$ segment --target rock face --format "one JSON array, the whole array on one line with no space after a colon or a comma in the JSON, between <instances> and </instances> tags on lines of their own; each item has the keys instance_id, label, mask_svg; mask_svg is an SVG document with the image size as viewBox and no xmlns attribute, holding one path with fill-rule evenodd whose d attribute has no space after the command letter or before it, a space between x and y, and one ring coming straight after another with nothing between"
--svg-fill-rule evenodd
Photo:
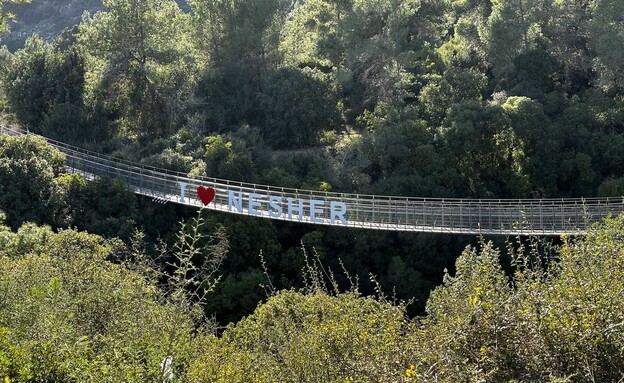
<instances>
[{"instance_id":1,"label":"rock face","mask_svg":"<svg viewBox=\"0 0 624 383\"><path fill-rule=\"evenodd\" d=\"M31 0L30 4L24 4L7 6L7 9L16 15L16 20L10 22L11 31L0 39L0 44L7 45L10 50L13 51L22 47L26 39L32 35L37 34L46 40L51 40L65 29L80 23L82 16L85 11L92 13L105 9L101 0ZM185 0L176 0L182 9L188 9Z\"/></svg>"}]
</instances>

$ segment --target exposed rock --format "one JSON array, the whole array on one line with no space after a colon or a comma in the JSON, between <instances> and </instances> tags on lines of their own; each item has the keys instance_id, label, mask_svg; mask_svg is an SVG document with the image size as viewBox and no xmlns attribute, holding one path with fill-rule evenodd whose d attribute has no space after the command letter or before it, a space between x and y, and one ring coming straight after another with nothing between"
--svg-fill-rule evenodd
<instances>
[{"instance_id":1,"label":"exposed rock","mask_svg":"<svg viewBox=\"0 0 624 383\"><path fill-rule=\"evenodd\" d=\"M37 34L46 40L50 41L65 29L80 23L82 16L85 11L92 13L105 9L101 0L33 0L28 4L24 4L7 6L8 9L16 15L16 20L10 22L11 31L0 39L2 44L7 45L9 49L13 51L22 47L26 39L32 35ZM189 9L185 0L176 0L182 9Z\"/></svg>"}]
</instances>

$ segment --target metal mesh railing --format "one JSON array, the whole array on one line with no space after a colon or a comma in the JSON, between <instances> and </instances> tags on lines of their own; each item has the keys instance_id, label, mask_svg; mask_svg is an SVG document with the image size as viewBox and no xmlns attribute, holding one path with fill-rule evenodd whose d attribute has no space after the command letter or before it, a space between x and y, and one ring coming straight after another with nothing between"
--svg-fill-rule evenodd
<instances>
[{"instance_id":1,"label":"metal mesh railing","mask_svg":"<svg viewBox=\"0 0 624 383\"><path fill-rule=\"evenodd\" d=\"M520 235L542 235L579 234L585 232L590 224L610 214L617 215L624 211L623 198L531 199L512 199L489 200L443 198L422 198L336 193L286 188L205 177L189 178L184 174L116 159L46 138L47 142L65 154L67 172L80 174L90 179L103 176L122 179L135 193L191 206L204 207L197 194L197 186L212 187L215 191L215 199L205 208L235 214L256 215L267 218L298 222L348 227L401 231L467 234ZM343 221L331 213L333 204L346 208ZM14 128L2 127L2 134L26 134ZM242 209L232 204L231 195L241 198ZM181 200L181 184L186 184L184 196ZM250 195L253 206L249 207Z\"/></svg>"}]
</instances>

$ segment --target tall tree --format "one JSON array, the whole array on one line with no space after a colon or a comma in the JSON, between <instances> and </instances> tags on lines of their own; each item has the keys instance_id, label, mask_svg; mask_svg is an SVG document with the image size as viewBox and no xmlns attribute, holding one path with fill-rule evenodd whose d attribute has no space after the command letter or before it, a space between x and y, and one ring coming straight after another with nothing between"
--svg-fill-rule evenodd
<instances>
[{"instance_id":1,"label":"tall tree","mask_svg":"<svg viewBox=\"0 0 624 383\"><path fill-rule=\"evenodd\" d=\"M550 39L552 52L565 69L565 77L574 92L587 88L591 82L593 74L591 73L592 63L591 53L588 45L590 40L590 27L596 0L557 0L553 9L553 19L547 29L547 35Z\"/></svg>"},{"instance_id":2,"label":"tall tree","mask_svg":"<svg viewBox=\"0 0 624 383\"><path fill-rule=\"evenodd\" d=\"M184 16L174 0L103 0L108 12L99 12L92 17L86 17L81 24L78 40L87 57L90 71L88 74L91 102L100 102L113 111L122 129L143 138L153 138L162 135L170 125L178 108L175 104L177 93L183 88L186 66L182 56L185 51Z\"/></svg>"},{"instance_id":3,"label":"tall tree","mask_svg":"<svg viewBox=\"0 0 624 383\"><path fill-rule=\"evenodd\" d=\"M84 60L78 51L72 47L65 51L59 50L56 44L47 43L35 35L27 40L24 48L7 57L3 62L1 73L1 84L6 96L9 109L23 126L48 137L75 142L89 138L101 138L105 131L95 128L99 125L91 113L85 109L83 102L83 94L85 69Z\"/></svg>"},{"instance_id":4,"label":"tall tree","mask_svg":"<svg viewBox=\"0 0 624 383\"><path fill-rule=\"evenodd\" d=\"M336 107L338 100L335 93L320 74L308 69L303 71L285 68L276 72L268 78L265 89L260 99L266 117L265 122L265 134L269 142L280 148L304 147L318 143L318 134L323 130L329 130L335 126L339 116Z\"/></svg>"},{"instance_id":5,"label":"tall tree","mask_svg":"<svg viewBox=\"0 0 624 383\"><path fill-rule=\"evenodd\" d=\"M595 5L594 12L590 27L591 35L591 44L597 56L596 64L598 71L602 78L604 84L615 90L621 89L624 85L624 2L616 0L598 0Z\"/></svg>"},{"instance_id":6,"label":"tall tree","mask_svg":"<svg viewBox=\"0 0 624 383\"><path fill-rule=\"evenodd\" d=\"M484 44L480 36L480 32L485 25L492 10L492 3L488 0L452 0L450 6L447 16L453 22L449 28L449 39L437 50L446 64L460 65L464 67L477 67L485 70L489 64L487 64Z\"/></svg>"},{"instance_id":7,"label":"tall tree","mask_svg":"<svg viewBox=\"0 0 624 383\"><path fill-rule=\"evenodd\" d=\"M7 224L14 228L19 227L23 222L53 223L59 210L61 198L56 178L61 171L66 157L57 150L51 147L41 138L34 138L29 136L19 137L2 136L0 140L0 209L6 212Z\"/></svg>"},{"instance_id":8,"label":"tall tree","mask_svg":"<svg viewBox=\"0 0 624 383\"><path fill-rule=\"evenodd\" d=\"M472 101L466 101L453 105L447 115L441 138L457 161L458 170L464 178L471 195L481 197L512 197L517 198L526 197L529 189L528 178L526 172L526 156L523 142L510 126L509 120L501 106Z\"/></svg>"},{"instance_id":9,"label":"tall tree","mask_svg":"<svg viewBox=\"0 0 624 383\"><path fill-rule=\"evenodd\" d=\"M366 88L366 102L373 105L377 101L394 93L396 85L401 82L412 85L417 80L413 77L424 72L424 67L435 65L433 47L441 41L445 24L441 17L446 9L443 2L404 0L378 0L374 2L356 0L353 5L353 9L340 25L339 31L343 36L346 48L345 61L356 77Z\"/></svg>"},{"instance_id":10,"label":"tall tree","mask_svg":"<svg viewBox=\"0 0 624 383\"><path fill-rule=\"evenodd\" d=\"M48 110L47 105L47 87L48 71L53 54L52 46L36 36L27 40L24 48L13 55L9 55L2 63L2 86L12 111L24 126L31 129L38 128Z\"/></svg>"},{"instance_id":11,"label":"tall tree","mask_svg":"<svg viewBox=\"0 0 624 383\"><path fill-rule=\"evenodd\" d=\"M528 50L533 46L540 35L546 20L545 10L549 9L551 0L499 0L493 2L493 8L485 26L482 30L482 36L485 41L489 60L494 66L495 73L504 75L513 71L513 61L519 54Z\"/></svg>"},{"instance_id":12,"label":"tall tree","mask_svg":"<svg viewBox=\"0 0 624 383\"><path fill-rule=\"evenodd\" d=\"M340 6L334 2L326 0L311 0L297 4L290 14L284 27L283 37L280 43L280 49L283 53L285 63L291 65L302 65L331 67L342 64L344 47L337 30L341 17L345 17L340 10Z\"/></svg>"},{"instance_id":13,"label":"tall tree","mask_svg":"<svg viewBox=\"0 0 624 383\"><path fill-rule=\"evenodd\" d=\"M192 9L193 39L198 58L203 70L202 77L197 94L205 107L201 112L214 130L222 130L227 127L238 126L243 121L257 124L260 113L257 104L257 94L262 88L266 76L278 67L281 60L278 50L279 38L282 24L291 5L289 0L189 0Z\"/></svg>"}]
</instances>

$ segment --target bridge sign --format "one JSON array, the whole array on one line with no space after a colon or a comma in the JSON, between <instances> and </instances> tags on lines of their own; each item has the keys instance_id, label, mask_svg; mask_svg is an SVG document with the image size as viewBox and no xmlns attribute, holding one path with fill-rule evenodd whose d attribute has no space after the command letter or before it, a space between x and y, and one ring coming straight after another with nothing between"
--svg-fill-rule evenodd
<instances>
[{"instance_id":1,"label":"bridge sign","mask_svg":"<svg viewBox=\"0 0 624 383\"><path fill-rule=\"evenodd\" d=\"M265 217L275 219L286 219L290 221L307 222L321 224L328 223L332 225L348 225L347 216L347 204L340 201L328 201L312 198L308 199L277 196L252 192L245 193L240 191L225 191L227 195L227 211L242 214L258 217ZM205 207L215 200L217 194L216 189L197 186L197 195ZM188 183L179 181L180 191L180 203L186 202L186 190Z\"/></svg>"},{"instance_id":2,"label":"bridge sign","mask_svg":"<svg viewBox=\"0 0 624 383\"><path fill-rule=\"evenodd\" d=\"M324 200L287 198L286 206L284 208L284 199L279 196L270 196L254 193L249 193L244 198L242 192L236 192L228 191L228 211L232 212L234 208L239 213L244 213L243 205L246 201L246 210L249 215L258 217L267 216L271 218L282 218L285 214L290 222L297 220L301 223L306 215L306 206L308 214L307 217L311 223L325 223L323 216L326 212L326 209L329 209L330 224L335 225L340 224L347 225L347 221L345 217L347 210L346 204L342 202L332 201L327 204Z\"/></svg>"}]
</instances>

